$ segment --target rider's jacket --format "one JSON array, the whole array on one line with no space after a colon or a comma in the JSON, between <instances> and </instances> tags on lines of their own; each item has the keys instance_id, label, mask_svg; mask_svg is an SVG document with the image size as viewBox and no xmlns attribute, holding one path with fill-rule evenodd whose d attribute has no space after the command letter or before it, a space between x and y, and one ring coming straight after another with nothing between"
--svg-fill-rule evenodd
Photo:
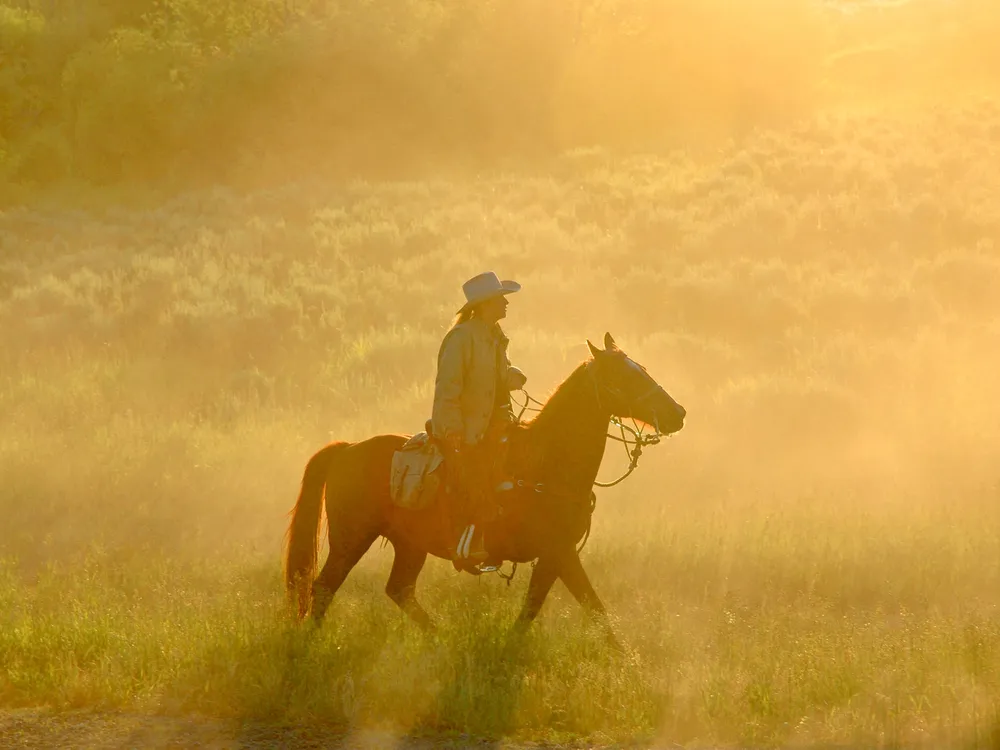
<instances>
[{"instance_id":1,"label":"rider's jacket","mask_svg":"<svg viewBox=\"0 0 1000 750\"><path fill-rule=\"evenodd\" d=\"M520 386L514 382L514 373L519 371L512 367L507 355L508 340L498 325L486 323L475 317L453 327L445 336L439 351L432 416L432 428L435 438L446 439L458 433L465 444L477 444L483 437L491 423L497 419L511 420L510 390Z\"/></svg>"}]
</instances>

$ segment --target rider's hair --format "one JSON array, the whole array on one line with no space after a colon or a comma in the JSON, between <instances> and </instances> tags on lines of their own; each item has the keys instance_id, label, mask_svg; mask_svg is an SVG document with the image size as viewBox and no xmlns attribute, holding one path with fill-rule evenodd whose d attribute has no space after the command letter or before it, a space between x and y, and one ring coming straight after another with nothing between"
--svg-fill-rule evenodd
<instances>
[{"instance_id":1,"label":"rider's hair","mask_svg":"<svg viewBox=\"0 0 1000 750\"><path fill-rule=\"evenodd\" d=\"M453 320L449 329L453 328L472 319L478 312L478 306L473 306L462 310L457 314Z\"/></svg>"}]
</instances>

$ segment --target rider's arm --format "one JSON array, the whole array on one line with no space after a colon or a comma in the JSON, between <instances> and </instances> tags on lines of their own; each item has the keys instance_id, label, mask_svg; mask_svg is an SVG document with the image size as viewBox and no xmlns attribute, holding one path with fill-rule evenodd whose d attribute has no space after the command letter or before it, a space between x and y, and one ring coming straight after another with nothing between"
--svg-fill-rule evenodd
<instances>
[{"instance_id":1,"label":"rider's arm","mask_svg":"<svg viewBox=\"0 0 1000 750\"><path fill-rule=\"evenodd\" d=\"M461 405L461 398L464 382L466 352L469 342L466 332L459 327L449 332L442 343L439 353L432 417L432 421L435 437L442 440L456 450L463 440L464 426Z\"/></svg>"}]
</instances>

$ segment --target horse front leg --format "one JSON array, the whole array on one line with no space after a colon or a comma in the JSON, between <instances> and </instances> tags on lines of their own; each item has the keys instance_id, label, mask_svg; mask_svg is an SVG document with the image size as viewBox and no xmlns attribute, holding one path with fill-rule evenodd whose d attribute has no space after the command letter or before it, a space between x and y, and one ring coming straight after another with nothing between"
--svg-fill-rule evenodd
<instances>
[{"instance_id":1,"label":"horse front leg","mask_svg":"<svg viewBox=\"0 0 1000 750\"><path fill-rule=\"evenodd\" d=\"M615 634L605 607L593 587L576 550L563 555L558 573L569 591L591 617L604 630L607 643L618 651L624 651Z\"/></svg>"},{"instance_id":2,"label":"horse front leg","mask_svg":"<svg viewBox=\"0 0 1000 750\"><path fill-rule=\"evenodd\" d=\"M518 630L525 631L538 615L547 596L559 574L557 557L551 556L544 556L539 558L532 571L522 609L515 625Z\"/></svg>"}]
</instances>

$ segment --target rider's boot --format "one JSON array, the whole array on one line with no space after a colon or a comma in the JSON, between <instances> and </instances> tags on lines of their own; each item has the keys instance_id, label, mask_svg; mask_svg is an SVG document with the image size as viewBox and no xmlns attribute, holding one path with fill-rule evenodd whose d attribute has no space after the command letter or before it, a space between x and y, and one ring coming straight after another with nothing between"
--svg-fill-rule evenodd
<instances>
[{"instance_id":1,"label":"rider's boot","mask_svg":"<svg viewBox=\"0 0 1000 750\"><path fill-rule=\"evenodd\" d=\"M470 524L463 532L459 539L458 544L453 554L452 561L456 570L465 570L469 572L475 572L476 566L485 561L489 556L484 543L483 532L481 528L477 529L476 524Z\"/></svg>"},{"instance_id":2,"label":"rider's boot","mask_svg":"<svg viewBox=\"0 0 1000 750\"><path fill-rule=\"evenodd\" d=\"M472 526L471 539L466 546L467 550L466 558L475 561L477 564L487 559L489 555L485 547L484 532L481 526L477 529L474 524Z\"/></svg>"}]
</instances>

